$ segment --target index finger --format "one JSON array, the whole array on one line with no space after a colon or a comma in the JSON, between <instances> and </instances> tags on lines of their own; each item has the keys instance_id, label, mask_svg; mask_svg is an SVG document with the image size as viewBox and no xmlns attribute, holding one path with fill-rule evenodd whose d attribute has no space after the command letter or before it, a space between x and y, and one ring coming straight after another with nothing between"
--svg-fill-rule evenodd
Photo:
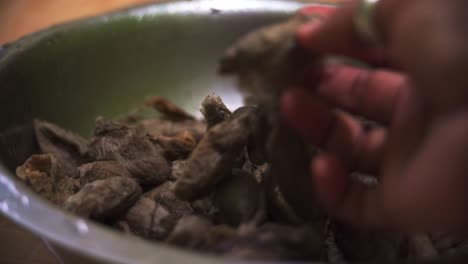
<instances>
[{"instance_id":1,"label":"index finger","mask_svg":"<svg viewBox=\"0 0 468 264\"><path fill-rule=\"evenodd\" d=\"M384 46L376 47L372 47L362 40L355 28L354 23L354 17L355 11L359 5L359 1L352 1L336 11L335 14L330 17L322 23L312 22L306 24L299 29L297 33L297 37L300 44L306 49L312 53L319 54L333 54L351 57L376 65L385 65L389 64L383 50ZM387 3L390 1L380 0L375 10L375 22L379 31L385 32L383 25L382 27L383 22L387 20L387 16L391 13L388 9L394 9L393 5Z\"/></svg>"}]
</instances>

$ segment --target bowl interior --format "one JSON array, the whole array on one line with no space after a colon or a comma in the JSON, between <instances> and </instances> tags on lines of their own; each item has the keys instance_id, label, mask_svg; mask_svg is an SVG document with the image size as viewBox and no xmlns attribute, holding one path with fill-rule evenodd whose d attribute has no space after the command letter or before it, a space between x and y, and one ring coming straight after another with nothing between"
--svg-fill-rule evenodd
<instances>
[{"instance_id":1,"label":"bowl interior","mask_svg":"<svg viewBox=\"0 0 468 264\"><path fill-rule=\"evenodd\" d=\"M152 95L164 96L185 108L189 112L198 113L202 99L209 93L219 94L232 110L243 103L232 80L220 78L216 73L218 59L226 47L243 34L257 27L284 19L300 7L300 3L284 1L241 0L231 1L206 1L186 1L138 7L133 9L58 26L24 38L8 45L2 50L3 56L0 62L0 104L3 109L0 113L0 166L0 211L21 225L55 243L85 255L115 263L150 263L164 258L165 262L208 261L205 257L145 242L136 238L129 238L95 224L64 213L35 195L14 179L12 171L32 154L35 145L31 129L31 119L36 118L45 119L89 137L96 116L100 115L111 118L127 112L141 104L145 97Z\"/></svg>"}]
</instances>

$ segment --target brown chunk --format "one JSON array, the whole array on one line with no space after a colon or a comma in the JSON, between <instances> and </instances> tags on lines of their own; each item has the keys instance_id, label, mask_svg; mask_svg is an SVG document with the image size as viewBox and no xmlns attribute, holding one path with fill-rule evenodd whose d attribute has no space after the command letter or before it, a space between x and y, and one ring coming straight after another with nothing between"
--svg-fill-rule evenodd
<instances>
[{"instance_id":1,"label":"brown chunk","mask_svg":"<svg viewBox=\"0 0 468 264\"><path fill-rule=\"evenodd\" d=\"M400 260L406 258L408 254L408 245L405 237L403 234L396 232L374 231L367 230L350 226L349 225L335 222L332 226L332 229L335 236L337 246L341 251L346 260L360 262L379 261L383 260L392 261Z\"/></svg>"},{"instance_id":2,"label":"brown chunk","mask_svg":"<svg viewBox=\"0 0 468 264\"><path fill-rule=\"evenodd\" d=\"M191 206L193 209L195 213L208 217L211 219L212 218L219 212L218 208L215 207L213 200L213 194L211 194L207 196L191 202Z\"/></svg>"},{"instance_id":3,"label":"brown chunk","mask_svg":"<svg viewBox=\"0 0 468 264\"><path fill-rule=\"evenodd\" d=\"M114 177L95 181L84 186L79 192L72 196L65 202L64 207L67 210L83 217L87 217L98 220L106 220L119 215L123 213L138 200L141 195L142 191L140 187L133 179L124 177Z\"/></svg>"},{"instance_id":4,"label":"brown chunk","mask_svg":"<svg viewBox=\"0 0 468 264\"><path fill-rule=\"evenodd\" d=\"M153 96L145 101L145 105L153 108L160 112L164 117L165 118L173 121L186 120L195 120L195 118L177 105L166 99L158 96Z\"/></svg>"},{"instance_id":5,"label":"brown chunk","mask_svg":"<svg viewBox=\"0 0 468 264\"><path fill-rule=\"evenodd\" d=\"M234 166L242 152L249 136L249 127L252 120L251 113L245 112L231 118L209 129L203 138L180 169L180 175L176 176L176 181L173 187L174 192L182 198L192 200L205 194L216 184L225 177L231 175L231 168Z\"/></svg>"},{"instance_id":6,"label":"brown chunk","mask_svg":"<svg viewBox=\"0 0 468 264\"><path fill-rule=\"evenodd\" d=\"M162 153L160 147L153 143L148 135L144 132L137 129L131 128L125 125L106 120L102 118L97 118L96 125L93 138L90 145L91 150L96 160L101 161L115 161L125 166L132 176L139 184L146 185L157 185L167 180L170 176L171 170L169 165Z\"/></svg>"},{"instance_id":7,"label":"brown chunk","mask_svg":"<svg viewBox=\"0 0 468 264\"><path fill-rule=\"evenodd\" d=\"M211 227L206 235L205 242L203 247L208 250L213 252L218 248L220 244L226 241L233 239L236 235L237 233L235 229L230 226L226 225L217 225Z\"/></svg>"},{"instance_id":8,"label":"brown chunk","mask_svg":"<svg viewBox=\"0 0 468 264\"><path fill-rule=\"evenodd\" d=\"M200 249L206 242L207 233L209 232L212 225L206 218L201 217L194 215L191 215L180 218L171 233L166 240L167 243L174 245L179 246L190 249Z\"/></svg>"},{"instance_id":9,"label":"brown chunk","mask_svg":"<svg viewBox=\"0 0 468 264\"><path fill-rule=\"evenodd\" d=\"M238 170L233 170L233 176L228 178L217 186L214 201L216 206L219 210L218 219L221 223L225 223L233 226L237 226L252 219L260 208L261 196L263 195L263 191L259 183L255 180L254 175L244 170Z\"/></svg>"},{"instance_id":10,"label":"brown chunk","mask_svg":"<svg viewBox=\"0 0 468 264\"><path fill-rule=\"evenodd\" d=\"M27 184L32 187L33 190L55 204L60 205L70 196L74 194L79 188L79 184L76 180L72 179L61 163L51 154L40 154L38 155L34 155L21 166L17 168L16 173L18 177Z\"/></svg>"},{"instance_id":11,"label":"brown chunk","mask_svg":"<svg viewBox=\"0 0 468 264\"><path fill-rule=\"evenodd\" d=\"M154 200L156 200L155 201L160 199L164 193L171 192L170 188L173 183L169 181L166 182L144 193L143 196L144 197Z\"/></svg>"},{"instance_id":12,"label":"brown chunk","mask_svg":"<svg viewBox=\"0 0 468 264\"><path fill-rule=\"evenodd\" d=\"M219 123L226 120L231 116L231 112L225 105L219 96L212 95L208 95L202 103L202 107L201 111L207 123L209 129L210 128Z\"/></svg>"},{"instance_id":13,"label":"brown chunk","mask_svg":"<svg viewBox=\"0 0 468 264\"><path fill-rule=\"evenodd\" d=\"M188 131L185 131L173 137L161 136L157 136L159 137L153 139L153 142L159 145L163 150L164 156L170 161L179 160L187 158L192 151L195 147L197 143L192 134Z\"/></svg>"},{"instance_id":14,"label":"brown chunk","mask_svg":"<svg viewBox=\"0 0 468 264\"><path fill-rule=\"evenodd\" d=\"M320 252L323 246L318 232L312 228L304 226L298 227L283 226L274 224L267 224L255 230L251 233L239 236L234 239L224 242L217 248L217 252L236 258L267 261L292 261L299 260L304 261L316 260L320 257Z\"/></svg>"},{"instance_id":15,"label":"brown chunk","mask_svg":"<svg viewBox=\"0 0 468 264\"><path fill-rule=\"evenodd\" d=\"M250 154L255 158L254 162L265 160L272 165L270 173L282 192L285 199L298 214L305 219L314 221L324 216L317 201L313 197L310 190L313 186L312 178L309 171L309 163L313 156L308 145L298 133L285 123L281 115L279 104L282 92L300 79L304 69L315 61L297 44L295 36L298 27L311 19L319 19L318 17L298 15L284 22L261 28L250 33L243 37L228 49L220 60L220 73L236 75L241 89L245 95L245 100L250 104L257 105L265 114L266 125L264 143L249 149ZM311 201L304 204L304 200Z\"/></svg>"},{"instance_id":16,"label":"brown chunk","mask_svg":"<svg viewBox=\"0 0 468 264\"><path fill-rule=\"evenodd\" d=\"M192 213L192 209L188 203L176 199L175 196L162 190L159 192L153 192L153 195L148 195L141 198L126 214L126 220L132 232L145 237L160 240L165 239L166 237L172 230L180 218L184 216Z\"/></svg>"},{"instance_id":17,"label":"brown chunk","mask_svg":"<svg viewBox=\"0 0 468 264\"><path fill-rule=\"evenodd\" d=\"M68 171L77 173L75 168L87 162L91 159L89 157L88 142L78 134L71 132L51 123L39 120L34 120L34 128L37 142L41 153L49 153L54 155ZM68 175L71 177L79 177L78 173L73 175Z\"/></svg>"},{"instance_id":18,"label":"brown chunk","mask_svg":"<svg viewBox=\"0 0 468 264\"><path fill-rule=\"evenodd\" d=\"M186 120L175 122L169 120L159 119L146 119L141 122L137 127L144 131L153 137L165 136L169 137L173 137L185 131L189 131L193 136L196 141L199 142L203 136L206 130L206 126L205 122L198 120Z\"/></svg>"},{"instance_id":19,"label":"brown chunk","mask_svg":"<svg viewBox=\"0 0 468 264\"><path fill-rule=\"evenodd\" d=\"M151 237L152 228L153 224L153 220L155 213L157 205L155 201L144 197L141 197L127 212L125 218L127 224L130 231L137 235L145 237Z\"/></svg>"},{"instance_id":20,"label":"brown chunk","mask_svg":"<svg viewBox=\"0 0 468 264\"><path fill-rule=\"evenodd\" d=\"M98 180L100 180L118 176L125 177L132 177L132 176L126 167L117 162L113 161L98 161L96 162L88 163L81 166L78 169L80 173L80 181L82 185Z\"/></svg>"}]
</instances>

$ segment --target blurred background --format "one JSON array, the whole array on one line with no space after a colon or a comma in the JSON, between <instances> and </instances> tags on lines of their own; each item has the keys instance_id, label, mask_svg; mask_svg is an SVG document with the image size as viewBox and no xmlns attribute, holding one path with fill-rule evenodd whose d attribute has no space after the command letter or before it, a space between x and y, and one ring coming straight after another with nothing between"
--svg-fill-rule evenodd
<instances>
[{"instance_id":1,"label":"blurred background","mask_svg":"<svg viewBox=\"0 0 468 264\"><path fill-rule=\"evenodd\" d=\"M134 5L152 2L160 2L163 0L72 0L0 0L0 43L12 41L23 35L28 34L51 25L74 19L95 15L112 10L124 8Z\"/></svg>"}]
</instances>

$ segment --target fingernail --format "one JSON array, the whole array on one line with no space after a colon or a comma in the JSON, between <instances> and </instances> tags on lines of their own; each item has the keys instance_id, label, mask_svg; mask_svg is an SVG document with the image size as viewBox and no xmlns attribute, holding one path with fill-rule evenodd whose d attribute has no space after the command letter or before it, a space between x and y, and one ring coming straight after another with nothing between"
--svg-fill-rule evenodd
<instances>
[{"instance_id":1,"label":"fingernail","mask_svg":"<svg viewBox=\"0 0 468 264\"><path fill-rule=\"evenodd\" d=\"M313 40L314 33L320 28L321 22L317 20L315 20L300 26L297 32L297 38L299 43L303 48L307 48L310 47Z\"/></svg>"}]
</instances>

